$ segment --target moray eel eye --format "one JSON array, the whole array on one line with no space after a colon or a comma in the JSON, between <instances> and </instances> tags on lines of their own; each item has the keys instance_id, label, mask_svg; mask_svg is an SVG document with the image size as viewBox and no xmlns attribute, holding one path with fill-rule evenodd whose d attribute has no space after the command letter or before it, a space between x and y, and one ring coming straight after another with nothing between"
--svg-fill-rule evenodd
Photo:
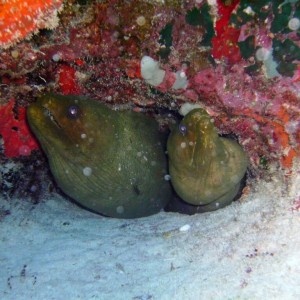
<instances>
[{"instance_id":1,"label":"moray eel eye","mask_svg":"<svg viewBox=\"0 0 300 300\"><path fill-rule=\"evenodd\" d=\"M187 127L185 125L181 124L179 126L179 130L182 135L185 135L187 132Z\"/></svg>"},{"instance_id":2,"label":"moray eel eye","mask_svg":"<svg viewBox=\"0 0 300 300\"><path fill-rule=\"evenodd\" d=\"M77 119L80 115L80 111L79 107L75 105L72 105L68 107L68 113L67 113L69 118L72 119Z\"/></svg>"}]
</instances>

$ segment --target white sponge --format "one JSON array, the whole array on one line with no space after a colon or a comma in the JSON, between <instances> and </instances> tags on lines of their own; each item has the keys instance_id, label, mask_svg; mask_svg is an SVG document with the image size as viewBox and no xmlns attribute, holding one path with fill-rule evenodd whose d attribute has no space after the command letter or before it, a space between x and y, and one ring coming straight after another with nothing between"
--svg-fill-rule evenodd
<instances>
[{"instance_id":1,"label":"white sponge","mask_svg":"<svg viewBox=\"0 0 300 300\"><path fill-rule=\"evenodd\" d=\"M187 77L184 71L177 71L176 74L176 80L173 85L172 88L175 89L185 89L187 87L188 83Z\"/></svg>"},{"instance_id":2,"label":"white sponge","mask_svg":"<svg viewBox=\"0 0 300 300\"><path fill-rule=\"evenodd\" d=\"M201 107L199 104L191 103L190 103L187 102L183 104L180 108L179 113L183 116L187 115L188 113L194 109L198 108L202 108Z\"/></svg>"},{"instance_id":3,"label":"white sponge","mask_svg":"<svg viewBox=\"0 0 300 300\"><path fill-rule=\"evenodd\" d=\"M163 80L166 72L164 70L160 69L158 62L148 56L144 56L141 61L141 76L144 78L146 82L150 84L150 85L157 86L162 83Z\"/></svg>"}]
</instances>

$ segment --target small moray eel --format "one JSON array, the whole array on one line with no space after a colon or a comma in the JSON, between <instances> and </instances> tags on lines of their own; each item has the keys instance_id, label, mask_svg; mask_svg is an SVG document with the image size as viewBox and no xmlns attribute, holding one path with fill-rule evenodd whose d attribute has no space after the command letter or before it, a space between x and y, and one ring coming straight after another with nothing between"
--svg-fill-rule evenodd
<instances>
[{"instance_id":1,"label":"small moray eel","mask_svg":"<svg viewBox=\"0 0 300 300\"><path fill-rule=\"evenodd\" d=\"M170 134L167 144L167 148L169 159L169 171L171 178L171 182L177 194L188 204L195 206L194 212L202 212L215 210L231 203L239 191L241 182L246 172L248 161L245 153L240 145L233 140L219 136L215 127L212 119L204 109L198 108L189 112L175 129Z\"/></svg>"},{"instance_id":2,"label":"small moray eel","mask_svg":"<svg viewBox=\"0 0 300 300\"><path fill-rule=\"evenodd\" d=\"M38 139L49 160L50 168L58 185L64 192L83 206L106 216L118 218L134 218L148 216L159 212L168 202L172 194L170 184L163 178L167 173L167 162L163 145L163 136L158 130L157 122L138 113L126 111L114 111L97 101L77 96L64 96L48 94L38 99L38 101L30 106L27 111L27 117L30 127Z\"/></svg>"}]
</instances>

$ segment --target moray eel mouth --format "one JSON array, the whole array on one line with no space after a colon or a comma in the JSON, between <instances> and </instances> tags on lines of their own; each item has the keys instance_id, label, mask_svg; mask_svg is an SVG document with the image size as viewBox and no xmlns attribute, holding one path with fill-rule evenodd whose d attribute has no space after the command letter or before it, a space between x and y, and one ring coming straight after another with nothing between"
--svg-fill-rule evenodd
<instances>
[{"instance_id":1,"label":"moray eel mouth","mask_svg":"<svg viewBox=\"0 0 300 300\"><path fill-rule=\"evenodd\" d=\"M58 101L53 101L55 96L49 95L40 97L36 103L30 105L27 110L27 118L29 119L29 123L33 125L33 127L38 126L43 126L44 129L49 126L52 130L56 129L62 131L63 124L64 120L68 117L68 107L72 104L68 102L67 108L62 101L60 104ZM74 105L77 103L74 99Z\"/></svg>"},{"instance_id":2,"label":"moray eel mouth","mask_svg":"<svg viewBox=\"0 0 300 300\"><path fill-rule=\"evenodd\" d=\"M59 122L59 118L57 115L59 111L61 115L61 109L57 103L51 101L51 96L42 96L37 102L29 106L27 110L27 118L29 122L30 126L32 130L38 138L43 146L44 142L48 146L55 142L56 138L63 134L63 125ZM43 128L43 130L40 129Z\"/></svg>"},{"instance_id":3,"label":"moray eel mouth","mask_svg":"<svg viewBox=\"0 0 300 300\"><path fill-rule=\"evenodd\" d=\"M61 127L54 115L48 107L47 109L46 103L42 104L41 102L36 102L28 107L27 112L27 119L30 125L30 127L33 132L37 137L41 145L44 150L48 149L52 147L51 145L56 144L54 136L56 136L60 133ZM45 128L42 132L40 128Z\"/></svg>"},{"instance_id":4,"label":"moray eel mouth","mask_svg":"<svg viewBox=\"0 0 300 300\"><path fill-rule=\"evenodd\" d=\"M43 149L47 153L52 151L61 152L63 156L67 151L67 149L72 149L76 147L78 152L85 153L88 146L93 146L93 140L91 137L88 142L83 138L86 133L89 132L94 136L101 138L101 134L92 129L90 125L96 118L96 117L92 110L84 106L86 100L82 97L74 96L64 96L48 94L39 98L37 102L29 106L27 110L27 118L33 132L37 137ZM107 146L109 143L109 135L105 135L105 138L102 137L103 143Z\"/></svg>"},{"instance_id":5,"label":"moray eel mouth","mask_svg":"<svg viewBox=\"0 0 300 300\"><path fill-rule=\"evenodd\" d=\"M62 127L59 123L58 121L55 117L53 113L52 113L50 109L45 106L42 106L43 114L51 120L55 125L56 126L61 129Z\"/></svg>"}]
</instances>

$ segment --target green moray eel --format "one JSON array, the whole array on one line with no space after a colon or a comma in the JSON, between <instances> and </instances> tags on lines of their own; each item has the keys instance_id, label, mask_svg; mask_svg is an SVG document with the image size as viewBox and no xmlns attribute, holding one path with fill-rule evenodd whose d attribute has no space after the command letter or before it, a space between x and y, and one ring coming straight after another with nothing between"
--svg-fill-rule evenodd
<instances>
[{"instance_id":1,"label":"green moray eel","mask_svg":"<svg viewBox=\"0 0 300 300\"><path fill-rule=\"evenodd\" d=\"M185 116L181 122L171 133L168 140L167 148L169 159L169 171L171 178L171 182L179 197L187 203L191 205L196 206L193 212L202 212L215 210L231 203L240 190L240 185L247 168L247 158L241 146L233 140L225 138L219 136L215 127L212 119L204 109L198 108L192 110Z\"/></svg>"},{"instance_id":2,"label":"green moray eel","mask_svg":"<svg viewBox=\"0 0 300 300\"><path fill-rule=\"evenodd\" d=\"M107 216L119 218L134 218L147 216L157 213L167 204L171 196L171 186L164 178L167 172L167 163L163 146L163 138L158 129L158 125L156 121L138 113L126 111L114 111L97 101L77 96L64 96L47 94L30 106L27 111L27 119L32 130L38 139L49 160L50 168L58 185L64 192L83 206L91 210Z\"/></svg>"}]
</instances>

